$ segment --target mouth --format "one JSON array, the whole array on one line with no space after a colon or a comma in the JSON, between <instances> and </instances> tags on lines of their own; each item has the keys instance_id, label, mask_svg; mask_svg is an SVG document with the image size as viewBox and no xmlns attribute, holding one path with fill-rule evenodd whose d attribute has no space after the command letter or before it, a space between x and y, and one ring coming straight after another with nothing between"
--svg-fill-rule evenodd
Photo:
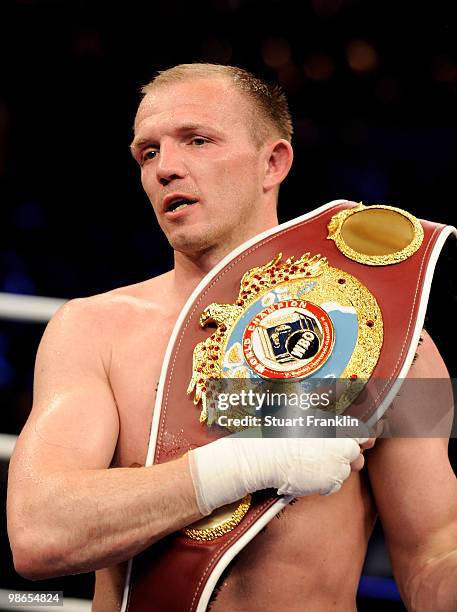
<instances>
[{"instance_id":1,"label":"mouth","mask_svg":"<svg viewBox=\"0 0 457 612\"><path fill-rule=\"evenodd\" d=\"M190 198L186 196L182 195L176 195L174 196L167 196L163 203L163 209L165 213L175 213L185 208L194 205L199 201L195 198Z\"/></svg>"}]
</instances>

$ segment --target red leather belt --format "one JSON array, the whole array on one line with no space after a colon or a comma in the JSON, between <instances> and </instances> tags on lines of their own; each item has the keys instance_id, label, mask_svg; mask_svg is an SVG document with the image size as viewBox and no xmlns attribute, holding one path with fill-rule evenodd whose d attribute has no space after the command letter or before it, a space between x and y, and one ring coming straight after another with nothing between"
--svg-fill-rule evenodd
<instances>
[{"instance_id":1,"label":"red leather belt","mask_svg":"<svg viewBox=\"0 0 457 612\"><path fill-rule=\"evenodd\" d=\"M284 261L291 256L297 258L307 251L327 258L329 265L358 280L374 297L382 314L383 337L379 357L370 376L385 381L374 398L371 394L348 410L372 425L388 406L394 393L396 380L405 376L410 366L423 324L433 271L438 255L447 237L454 232L454 228L425 221L420 222L423 234L411 253L394 265L371 265L357 261L341 251L337 240L328 240L330 220L330 234L338 229L338 215L358 207L354 202L335 201L299 218L268 231L238 248L203 279L186 304L175 326L164 362L153 419L147 465L169 461L182 455L190 449L209 443L226 433L220 428L209 428L199 422L198 411L186 392L193 366L192 358L194 346L208 338L208 332L198 323L201 314L210 303L233 304L240 291L240 281L247 270L264 265L282 252ZM197 541L180 532L166 537L133 559L130 565L122 609L137 612L143 611L190 612L205 609L218 578L229 562L290 500L267 492L254 494L250 509L235 528L209 541Z\"/></svg>"}]
</instances>

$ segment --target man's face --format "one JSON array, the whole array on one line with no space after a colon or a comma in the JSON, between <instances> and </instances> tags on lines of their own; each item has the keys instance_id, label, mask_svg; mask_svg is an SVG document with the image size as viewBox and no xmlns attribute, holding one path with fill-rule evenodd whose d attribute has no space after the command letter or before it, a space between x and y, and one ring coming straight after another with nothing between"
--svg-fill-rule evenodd
<instances>
[{"instance_id":1,"label":"man's face","mask_svg":"<svg viewBox=\"0 0 457 612\"><path fill-rule=\"evenodd\" d=\"M135 121L135 137L132 146L133 155L140 165L142 185L154 208L159 223L173 248L189 254L204 252L222 243L231 249L255 233L255 221L261 210L264 163L263 149L256 146L251 134L249 102L224 79L204 79L200 78L159 86L142 99Z\"/></svg>"}]
</instances>

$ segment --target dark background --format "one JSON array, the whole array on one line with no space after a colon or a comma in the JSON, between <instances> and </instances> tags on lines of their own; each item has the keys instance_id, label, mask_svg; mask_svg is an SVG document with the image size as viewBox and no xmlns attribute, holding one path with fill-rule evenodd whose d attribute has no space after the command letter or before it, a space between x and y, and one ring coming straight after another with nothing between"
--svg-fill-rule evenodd
<instances>
[{"instance_id":1,"label":"dark background","mask_svg":"<svg viewBox=\"0 0 457 612\"><path fill-rule=\"evenodd\" d=\"M426 3L347 0L280 1L224 0L110 3L104 2L23 1L3 2L0 8L0 291L68 298L86 296L149 278L172 267L171 253L156 224L152 209L139 183L139 172L128 150L140 86L149 80L156 71L182 62L209 61L239 65L266 79L281 83L288 95L294 119L296 160L280 196L280 221L288 220L337 197L399 206L422 218L457 224L454 182L457 164L457 30L452 13L453 3ZM0 432L18 434L31 406L33 362L43 325L0 320ZM455 276L455 250L448 249L432 297L427 325L455 376L455 357L449 337L455 330L456 294L449 281ZM14 575L5 536L2 543L0 588L41 588ZM42 588L64 589L67 596L90 596L91 578L75 577L43 583ZM389 574L379 537L374 538L368 573ZM401 609L400 605L359 598L359 609Z\"/></svg>"}]
</instances>

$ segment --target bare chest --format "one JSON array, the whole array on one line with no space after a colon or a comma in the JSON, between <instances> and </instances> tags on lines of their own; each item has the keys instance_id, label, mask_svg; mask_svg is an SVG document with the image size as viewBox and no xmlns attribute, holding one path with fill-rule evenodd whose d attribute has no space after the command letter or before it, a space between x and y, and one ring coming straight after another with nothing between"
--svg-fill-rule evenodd
<instances>
[{"instance_id":1,"label":"bare chest","mask_svg":"<svg viewBox=\"0 0 457 612\"><path fill-rule=\"evenodd\" d=\"M171 318L152 316L144 316L125 332L121 332L113 342L110 375L110 381L118 408L120 427L118 442L113 462L117 466L144 465L148 447L150 430L156 396L163 360L174 323Z\"/></svg>"},{"instance_id":2,"label":"bare chest","mask_svg":"<svg viewBox=\"0 0 457 612\"><path fill-rule=\"evenodd\" d=\"M374 505L366 486L364 474L353 473L339 492L329 497L313 496L298 499L277 518L272 519L265 530L241 551L229 574L218 585L220 590L210 608L211 612L238 611L252 609L271 611L281 608L296 611L303 610L303 601L307 602L307 609L319 611L334 609L337 601L339 610L354 610L355 595L363 564L368 541L375 519Z\"/></svg>"}]
</instances>

